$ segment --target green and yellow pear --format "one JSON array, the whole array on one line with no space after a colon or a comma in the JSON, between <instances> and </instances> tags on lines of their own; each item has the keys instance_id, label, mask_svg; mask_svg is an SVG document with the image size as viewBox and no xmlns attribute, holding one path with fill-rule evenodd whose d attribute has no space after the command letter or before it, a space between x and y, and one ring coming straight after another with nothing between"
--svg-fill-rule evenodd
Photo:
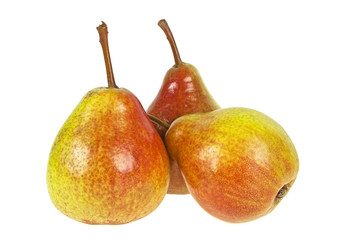
<instances>
[{"instance_id":1,"label":"green and yellow pear","mask_svg":"<svg viewBox=\"0 0 346 240\"><path fill-rule=\"evenodd\" d=\"M169 159L163 142L150 121L140 102L130 91L124 88L118 88L115 83L109 54L107 34L107 25L104 23L97 28L100 35L100 41L103 49L108 79L108 87L101 87L93 89L86 94L65 122L55 140L50 152L47 173L47 180L48 190L52 201L59 211L71 218L84 223L93 224L124 224L142 218L156 209L163 199L167 191L169 182Z\"/></svg>"},{"instance_id":2,"label":"green and yellow pear","mask_svg":"<svg viewBox=\"0 0 346 240\"><path fill-rule=\"evenodd\" d=\"M299 161L295 147L284 129L276 122L264 114L254 110L245 108L228 108L205 113L192 114L183 116L173 122L165 137L165 141L170 157L178 163L190 193L203 209L215 217L228 222L247 222L263 216L271 212L286 194L296 179L299 168Z\"/></svg>"}]
</instances>

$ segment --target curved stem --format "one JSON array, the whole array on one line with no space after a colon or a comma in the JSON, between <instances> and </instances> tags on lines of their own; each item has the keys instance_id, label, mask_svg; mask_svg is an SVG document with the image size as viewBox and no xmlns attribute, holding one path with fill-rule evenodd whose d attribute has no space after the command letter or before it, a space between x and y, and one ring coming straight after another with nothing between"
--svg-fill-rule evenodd
<instances>
[{"instance_id":1,"label":"curved stem","mask_svg":"<svg viewBox=\"0 0 346 240\"><path fill-rule=\"evenodd\" d=\"M171 46L175 61L175 65L176 67L180 65L182 62L178 49L176 44L172 33L168 25L168 24L165 19L163 19L159 21L158 24L160 27L164 32Z\"/></svg>"},{"instance_id":2,"label":"curved stem","mask_svg":"<svg viewBox=\"0 0 346 240\"><path fill-rule=\"evenodd\" d=\"M150 120L155 123L159 125L165 129L167 131L169 129L170 125L167 123L154 116L150 114L147 114Z\"/></svg>"},{"instance_id":3,"label":"curved stem","mask_svg":"<svg viewBox=\"0 0 346 240\"><path fill-rule=\"evenodd\" d=\"M104 58L106 67L107 74L108 86L110 88L118 88L118 87L115 83L113 72L110 55L109 51L108 36L108 31L106 23L105 24L102 20L102 24L97 27L97 28L100 38L99 42L100 41L103 51Z\"/></svg>"}]
</instances>

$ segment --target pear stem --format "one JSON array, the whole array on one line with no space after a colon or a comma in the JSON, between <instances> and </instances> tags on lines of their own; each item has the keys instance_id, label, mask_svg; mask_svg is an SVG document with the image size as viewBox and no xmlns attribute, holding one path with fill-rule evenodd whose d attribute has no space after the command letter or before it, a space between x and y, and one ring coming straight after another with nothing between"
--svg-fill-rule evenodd
<instances>
[{"instance_id":1,"label":"pear stem","mask_svg":"<svg viewBox=\"0 0 346 240\"><path fill-rule=\"evenodd\" d=\"M159 27L163 30L171 46L174 57L175 63L175 67L178 67L182 62L177 46L172 33L168 25L168 24L165 19L161 19L158 23Z\"/></svg>"},{"instance_id":2,"label":"pear stem","mask_svg":"<svg viewBox=\"0 0 346 240\"><path fill-rule=\"evenodd\" d=\"M147 114L150 120L155 123L159 125L165 129L167 131L169 129L170 125L167 123L154 116L150 114Z\"/></svg>"},{"instance_id":3,"label":"pear stem","mask_svg":"<svg viewBox=\"0 0 346 240\"><path fill-rule=\"evenodd\" d=\"M107 26L105 22L101 21L103 23L97 27L97 29L99 34L101 46L102 46L105 63L107 75L108 84L108 88L118 88L118 87L115 82L113 72L110 55L109 49L108 38L108 30Z\"/></svg>"}]
</instances>

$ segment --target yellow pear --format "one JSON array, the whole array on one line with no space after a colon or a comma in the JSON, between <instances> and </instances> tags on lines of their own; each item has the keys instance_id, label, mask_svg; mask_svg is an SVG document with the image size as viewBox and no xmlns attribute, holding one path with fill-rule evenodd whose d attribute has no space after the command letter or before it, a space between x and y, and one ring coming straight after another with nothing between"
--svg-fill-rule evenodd
<instances>
[{"instance_id":1,"label":"yellow pear","mask_svg":"<svg viewBox=\"0 0 346 240\"><path fill-rule=\"evenodd\" d=\"M124 88L118 88L115 83L109 54L107 34L107 27L105 22L97 28L100 35L100 41L103 48L107 71L108 81L108 88L104 87L96 88L87 93L63 125L56 138L50 152L47 173L47 180L48 190L52 201L58 210L69 217L78 221L90 224L124 224L142 218L156 209L163 199L167 191L169 182L169 159L163 142L150 121L140 102L131 92Z\"/></svg>"}]
</instances>

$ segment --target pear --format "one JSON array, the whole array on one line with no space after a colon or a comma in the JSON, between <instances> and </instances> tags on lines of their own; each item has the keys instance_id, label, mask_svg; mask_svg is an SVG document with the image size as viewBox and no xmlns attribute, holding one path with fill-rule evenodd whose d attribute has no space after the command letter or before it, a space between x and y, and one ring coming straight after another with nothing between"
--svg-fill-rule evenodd
<instances>
[{"instance_id":1,"label":"pear","mask_svg":"<svg viewBox=\"0 0 346 240\"><path fill-rule=\"evenodd\" d=\"M273 210L286 194L296 179L299 168L299 162L296 150L288 135L278 123L264 114L254 110L245 108L229 108L205 113L193 114L183 116L174 121L166 134L165 141L170 157L178 163L191 194L203 209L215 217L225 221L237 223L250 221L266 215Z\"/></svg>"},{"instance_id":2,"label":"pear","mask_svg":"<svg viewBox=\"0 0 346 240\"><path fill-rule=\"evenodd\" d=\"M166 21L163 19L158 22L158 24L164 32L171 46L176 65L169 69L165 76L161 87L156 97L147 110L148 113L169 124L173 122L177 118L184 115L194 113L200 113L212 111L220 108L208 91L196 67L190 64L182 62L178 49L171 31ZM187 194L189 193L183 178L176 162L171 160L171 178L168 193L173 194ZM166 134L167 129L158 124L154 123L155 127L162 137Z\"/></svg>"},{"instance_id":3,"label":"pear","mask_svg":"<svg viewBox=\"0 0 346 240\"><path fill-rule=\"evenodd\" d=\"M146 216L159 206L167 191L169 182L169 159L163 142L150 121L140 102L130 91L124 88L118 88L115 83L109 54L107 25L103 22L98 28L106 65L108 81L108 87L101 87L93 89L86 94L65 122L58 134L50 151L47 173L47 183L50 197L57 209L67 216L81 222L91 224L122 224L131 222Z\"/></svg>"}]
</instances>

